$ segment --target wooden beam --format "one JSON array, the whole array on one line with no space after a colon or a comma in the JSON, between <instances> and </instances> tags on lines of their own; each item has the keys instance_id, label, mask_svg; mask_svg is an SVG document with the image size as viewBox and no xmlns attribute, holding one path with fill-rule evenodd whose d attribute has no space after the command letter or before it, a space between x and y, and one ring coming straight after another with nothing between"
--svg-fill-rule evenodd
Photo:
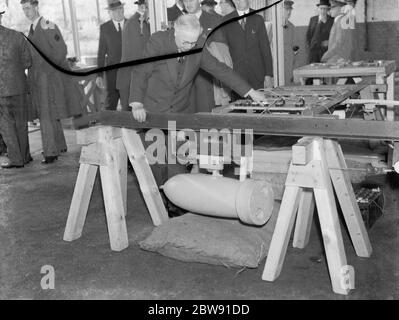
<instances>
[{"instance_id":1,"label":"wooden beam","mask_svg":"<svg viewBox=\"0 0 399 320\"><path fill-rule=\"evenodd\" d=\"M74 125L75 129L81 129L93 124L99 124L118 127L134 129L143 129L156 128L168 130L168 121L175 121L177 130L189 128L196 131L203 129L228 129L232 131L234 129L252 129L254 134L265 135L294 136L316 136L330 138L365 139L370 139L399 141L399 123L388 121L367 121L360 119L344 119L342 120L319 117L296 117L280 115L257 115L221 114L200 113L196 114L180 114L176 113L160 114L150 113L147 117L147 121L143 123L139 123L135 121L131 112L102 111L96 114L82 117L74 120Z\"/></svg>"}]
</instances>

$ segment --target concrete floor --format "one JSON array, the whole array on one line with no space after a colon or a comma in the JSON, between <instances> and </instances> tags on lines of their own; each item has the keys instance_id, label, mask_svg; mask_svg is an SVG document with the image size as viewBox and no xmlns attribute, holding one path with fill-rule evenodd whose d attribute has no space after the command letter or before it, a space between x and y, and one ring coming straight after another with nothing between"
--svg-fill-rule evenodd
<instances>
[{"instance_id":1,"label":"concrete floor","mask_svg":"<svg viewBox=\"0 0 399 320\"><path fill-rule=\"evenodd\" d=\"M70 151L53 165L45 166L40 164L41 157L40 132L30 133L34 162L23 169L13 170L0 170L0 299L399 299L399 192L391 188L389 184L385 184L386 204L386 214L371 228L370 236L374 251L371 259L357 258L346 232L344 237L348 263L354 266L356 274L356 289L347 296L336 295L332 291L322 245L317 229L313 226L309 246L304 250L289 248L281 275L275 283L260 281L264 263L257 269L240 270L195 263L184 263L141 250L138 245L153 229L135 178L131 173L128 179L128 210L127 223L130 247L121 253L115 253L110 250L100 185L96 182L82 238L72 243L65 243L62 239L77 172L80 147L76 145L74 131L65 130ZM40 270L45 264L55 267L55 290L42 290L40 285L41 277Z\"/></svg>"}]
</instances>

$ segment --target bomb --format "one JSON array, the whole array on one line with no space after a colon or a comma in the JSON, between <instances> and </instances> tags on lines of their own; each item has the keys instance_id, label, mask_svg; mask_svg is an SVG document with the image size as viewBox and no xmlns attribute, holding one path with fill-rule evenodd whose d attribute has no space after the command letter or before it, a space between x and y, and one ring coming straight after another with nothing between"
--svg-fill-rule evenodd
<instances>
[{"instance_id":1,"label":"bomb","mask_svg":"<svg viewBox=\"0 0 399 320\"><path fill-rule=\"evenodd\" d=\"M274 203L274 196L272 188L267 182L248 179L241 182L234 179L205 174L182 174L173 177L165 183L163 187L164 193L173 204L192 213L224 218L229 218L238 219L247 224L259 226L266 224L272 214Z\"/></svg>"}]
</instances>

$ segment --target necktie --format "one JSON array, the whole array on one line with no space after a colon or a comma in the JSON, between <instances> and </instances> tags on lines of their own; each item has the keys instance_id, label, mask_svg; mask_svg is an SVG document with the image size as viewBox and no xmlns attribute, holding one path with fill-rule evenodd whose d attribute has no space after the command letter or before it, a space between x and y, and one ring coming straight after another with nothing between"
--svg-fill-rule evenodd
<instances>
[{"instance_id":1,"label":"necktie","mask_svg":"<svg viewBox=\"0 0 399 320\"><path fill-rule=\"evenodd\" d=\"M29 34L32 35L34 34L33 24L31 24Z\"/></svg>"},{"instance_id":2,"label":"necktie","mask_svg":"<svg viewBox=\"0 0 399 320\"><path fill-rule=\"evenodd\" d=\"M246 20L246 18L244 18L240 20L240 23L243 30L245 30Z\"/></svg>"},{"instance_id":3,"label":"necktie","mask_svg":"<svg viewBox=\"0 0 399 320\"><path fill-rule=\"evenodd\" d=\"M121 33L122 32L121 25L122 24L118 23L118 32Z\"/></svg>"}]
</instances>

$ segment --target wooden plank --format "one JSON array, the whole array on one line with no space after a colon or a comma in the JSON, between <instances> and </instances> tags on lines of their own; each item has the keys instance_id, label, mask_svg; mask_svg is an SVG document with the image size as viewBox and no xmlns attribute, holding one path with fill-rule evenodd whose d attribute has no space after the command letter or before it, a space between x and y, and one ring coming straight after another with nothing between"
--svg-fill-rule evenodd
<instances>
[{"instance_id":1,"label":"wooden plank","mask_svg":"<svg viewBox=\"0 0 399 320\"><path fill-rule=\"evenodd\" d=\"M80 164L86 164L97 165L97 166L106 164L106 154L105 156L103 145L100 143L95 143L85 146L83 146L81 151L80 160L79 159Z\"/></svg>"},{"instance_id":2,"label":"wooden plank","mask_svg":"<svg viewBox=\"0 0 399 320\"><path fill-rule=\"evenodd\" d=\"M326 139L325 143L327 163L330 168L335 168L329 170L330 174L337 196L339 202L356 252L359 257L371 257L372 249L368 234L360 212L349 176L346 170L347 168L341 148L337 142ZM338 170L337 168L342 168L342 170Z\"/></svg>"},{"instance_id":3,"label":"wooden plank","mask_svg":"<svg viewBox=\"0 0 399 320\"><path fill-rule=\"evenodd\" d=\"M136 174L141 190L154 225L159 226L169 219L157 185L149 164L145 154L145 150L139 135L134 130L122 129L122 138L127 151L128 156Z\"/></svg>"},{"instance_id":4,"label":"wooden plank","mask_svg":"<svg viewBox=\"0 0 399 320\"><path fill-rule=\"evenodd\" d=\"M125 217L127 213L127 160L128 162L127 154L122 138L117 138L116 141L117 147L116 160L118 164L118 177L120 182L123 202Z\"/></svg>"},{"instance_id":5,"label":"wooden plank","mask_svg":"<svg viewBox=\"0 0 399 320\"><path fill-rule=\"evenodd\" d=\"M388 88L386 96L387 101L388 100L393 100L395 99L394 88L395 90L394 76L394 72L387 77L386 81ZM387 105L387 120L390 121L395 121L395 107L390 105Z\"/></svg>"},{"instance_id":6,"label":"wooden plank","mask_svg":"<svg viewBox=\"0 0 399 320\"><path fill-rule=\"evenodd\" d=\"M300 140L299 141L299 142L292 146L292 164L295 165L307 165L312 159L313 161L314 145L314 139L310 137L306 137Z\"/></svg>"},{"instance_id":7,"label":"wooden plank","mask_svg":"<svg viewBox=\"0 0 399 320\"><path fill-rule=\"evenodd\" d=\"M248 128L253 129L254 134L265 135L296 136L317 136L329 138L367 139L390 140L399 141L399 124L395 122L369 121L365 121L360 119L348 119L342 120L319 117L305 117L273 115L262 116L256 115L218 114L213 114L201 113L191 115L174 113L160 114L149 114L146 123L140 123L134 120L131 112L127 112L103 111L91 116L84 117L74 120L74 123L78 128L94 121L107 125L132 129L141 129L156 128L168 130L168 121L175 121L178 130L182 130L188 128L197 131L201 129L226 129L231 130L239 128Z\"/></svg>"},{"instance_id":8,"label":"wooden plank","mask_svg":"<svg viewBox=\"0 0 399 320\"><path fill-rule=\"evenodd\" d=\"M69 211L67 222L63 237L64 241L73 241L78 239L81 237L88 209L97 172L98 167L94 165L86 164L81 164L80 166L71 204Z\"/></svg>"},{"instance_id":9,"label":"wooden plank","mask_svg":"<svg viewBox=\"0 0 399 320\"><path fill-rule=\"evenodd\" d=\"M76 136L77 144L80 145L86 145L93 144L99 142L100 138L100 130L102 130L103 126L94 126L96 127L91 127L76 131ZM121 137L120 129L118 128L112 128L108 129L113 131L111 134L114 139Z\"/></svg>"},{"instance_id":10,"label":"wooden plank","mask_svg":"<svg viewBox=\"0 0 399 320\"><path fill-rule=\"evenodd\" d=\"M295 69L293 73L294 75L294 79L305 78L310 78L347 77L353 77L374 76L377 74L382 74L387 76L394 72L396 68L396 64L395 61L384 61L384 64L381 66L358 66L360 67L355 66L335 67L331 68L330 66L314 66L308 65Z\"/></svg>"},{"instance_id":11,"label":"wooden plank","mask_svg":"<svg viewBox=\"0 0 399 320\"><path fill-rule=\"evenodd\" d=\"M314 195L312 189L304 189L302 193L297 215L295 231L294 232L293 247L303 249L308 245L315 207L315 200Z\"/></svg>"},{"instance_id":12,"label":"wooden plank","mask_svg":"<svg viewBox=\"0 0 399 320\"><path fill-rule=\"evenodd\" d=\"M118 160L118 143L114 137L114 131L112 127L103 127L99 129L100 141L104 146L107 162L105 166L100 166L100 171L106 215L111 248L114 251L121 251L127 248L129 244L128 239L125 217L125 207L123 203L123 194L121 186L119 161Z\"/></svg>"},{"instance_id":13,"label":"wooden plank","mask_svg":"<svg viewBox=\"0 0 399 320\"><path fill-rule=\"evenodd\" d=\"M316 153L318 153L320 157L320 163L323 174L317 179L320 179L319 184L323 186L314 189L314 192L316 203L323 239L332 286L335 293L348 295L350 288L342 285L344 280L342 273L347 264L344 246L339 219L334 196L333 188L329 174L327 162L328 155L326 155L324 148L324 143L317 143Z\"/></svg>"},{"instance_id":14,"label":"wooden plank","mask_svg":"<svg viewBox=\"0 0 399 320\"><path fill-rule=\"evenodd\" d=\"M282 267L285 257L293 226L298 208L301 192L301 188L294 186L287 186L285 190L279 213L270 246L264 270L261 278L266 281L275 281L281 273Z\"/></svg>"}]
</instances>

